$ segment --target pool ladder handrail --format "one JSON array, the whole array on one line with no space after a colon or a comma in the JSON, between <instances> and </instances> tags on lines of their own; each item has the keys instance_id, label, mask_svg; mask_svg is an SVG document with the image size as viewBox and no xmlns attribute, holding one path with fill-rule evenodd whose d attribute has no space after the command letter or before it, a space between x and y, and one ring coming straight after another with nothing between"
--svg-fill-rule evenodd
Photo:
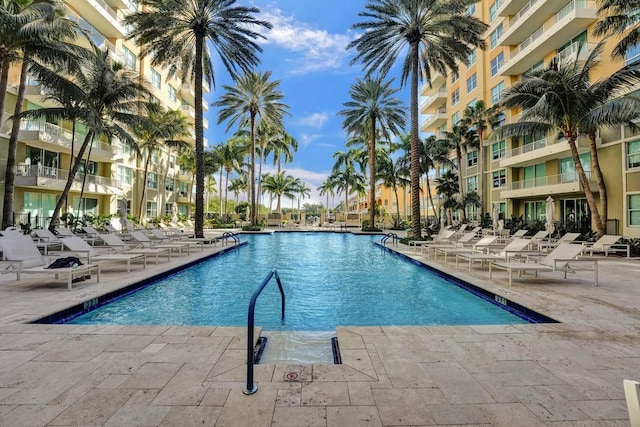
<instances>
[{"instance_id":1,"label":"pool ladder handrail","mask_svg":"<svg viewBox=\"0 0 640 427\"><path fill-rule=\"evenodd\" d=\"M246 395L251 395L258 391L257 383L255 385L253 379L254 357L254 324L255 304L258 297L273 277L275 277L281 296L282 301L281 314L281 321L284 325L285 313L285 295L283 289L282 284L276 269L274 267L271 271L261 283L252 296L250 301L248 310L247 343L247 376L246 389L242 391Z\"/></svg>"},{"instance_id":2,"label":"pool ladder handrail","mask_svg":"<svg viewBox=\"0 0 640 427\"><path fill-rule=\"evenodd\" d=\"M234 244L239 244L240 240L238 236L235 233L231 232L224 232L220 238L220 240L226 240L230 239L234 241Z\"/></svg>"},{"instance_id":3,"label":"pool ladder handrail","mask_svg":"<svg viewBox=\"0 0 640 427\"><path fill-rule=\"evenodd\" d=\"M383 237L382 238L380 243L384 246L385 246L387 241L390 239L391 239L393 244L396 246L397 246L399 239L398 235L395 233L390 233L392 232L388 233Z\"/></svg>"}]
</instances>

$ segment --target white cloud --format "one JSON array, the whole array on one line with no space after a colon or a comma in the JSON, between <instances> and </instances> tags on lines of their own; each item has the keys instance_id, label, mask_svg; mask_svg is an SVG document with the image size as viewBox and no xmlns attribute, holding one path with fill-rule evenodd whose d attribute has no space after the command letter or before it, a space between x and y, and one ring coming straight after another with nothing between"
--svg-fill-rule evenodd
<instances>
[{"instance_id":1,"label":"white cloud","mask_svg":"<svg viewBox=\"0 0 640 427\"><path fill-rule=\"evenodd\" d=\"M297 120L297 124L304 126L310 127L316 129L321 129L327 121L329 117L327 113L313 113L309 115L301 118Z\"/></svg>"},{"instance_id":2,"label":"white cloud","mask_svg":"<svg viewBox=\"0 0 640 427\"><path fill-rule=\"evenodd\" d=\"M260 43L267 44L272 44L297 54L298 56L290 59L292 74L303 74L325 70L340 69L345 66L347 55L346 46L352 39L352 35L330 33L325 30L314 28L306 23L296 21L292 16L284 16L280 10L276 8L261 14L261 18L273 24L273 29L260 31L268 38Z\"/></svg>"}]
</instances>

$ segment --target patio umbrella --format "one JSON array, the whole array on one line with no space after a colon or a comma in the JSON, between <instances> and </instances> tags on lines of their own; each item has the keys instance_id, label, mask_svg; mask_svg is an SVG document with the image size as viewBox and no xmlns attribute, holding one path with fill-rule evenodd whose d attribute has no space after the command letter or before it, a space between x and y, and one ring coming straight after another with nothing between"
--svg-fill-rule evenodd
<instances>
[{"instance_id":1,"label":"patio umbrella","mask_svg":"<svg viewBox=\"0 0 640 427\"><path fill-rule=\"evenodd\" d=\"M492 213L492 221L493 229L494 231L498 231L499 225L499 220L500 208L499 204L495 204Z\"/></svg>"},{"instance_id":2,"label":"patio umbrella","mask_svg":"<svg viewBox=\"0 0 640 427\"><path fill-rule=\"evenodd\" d=\"M127 210L127 200L123 198L123 199L120 200L119 204L119 208L120 220L121 228L124 232L126 230Z\"/></svg>"},{"instance_id":3,"label":"patio umbrella","mask_svg":"<svg viewBox=\"0 0 640 427\"><path fill-rule=\"evenodd\" d=\"M177 223L178 219L178 206L176 202L174 202L172 206L172 220L171 220L173 224Z\"/></svg>"},{"instance_id":4,"label":"patio umbrella","mask_svg":"<svg viewBox=\"0 0 640 427\"><path fill-rule=\"evenodd\" d=\"M545 215L546 219L545 228L548 233L551 234L555 231L554 221L554 213L555 209L554 204L554 200L550 195L546 200L546 206Z\"/></svg>"}]
</instances>

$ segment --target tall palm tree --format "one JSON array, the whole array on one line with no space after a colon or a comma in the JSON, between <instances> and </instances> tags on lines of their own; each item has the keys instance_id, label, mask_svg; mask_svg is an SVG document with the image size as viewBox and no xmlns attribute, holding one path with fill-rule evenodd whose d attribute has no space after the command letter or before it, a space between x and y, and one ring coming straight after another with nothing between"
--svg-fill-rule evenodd
<instances>
[{"instance_id":1,"label":"tall palm tree","mask_svg":"<svg viewBox=\"0 0 640 427\"><path fill-rule=\"evenodd\" d=\"M225 192L224 211L225 216L228 216L228 191L230 186L229 179L229 174L234 171L239 173L241 170L244 157L244 147L233 138L232 138L222 145L219 154L222 167L226 173L225 183L226 182Z\"/></svg>"},{"instance_id":2,"label":"tall palm tree","mask_svg":"<svg viewBox=\"0 0 640 427\"><path fill-rule=\"evenodd\" d=\"M558 63L554 61L548 67L528 74L521 80L503 92L501 104L508 108L520 107L523 111L519 122L502 126L497 133L497 137L560 133L566 138L581 186L584 192L598 236L605 234L608 211L608 201L606 187L600 166L596 141L597 131L606 128L615 128L625 125L635 128L634 120L640 119L640 99L629 95L640 82L640 62L627 65L606 78L592 83L589 77L590 72L595 66L603 46L601 42L591 53L584 63L576 61ZM589 180L581 163L576 144L577 138L582 135L588 137L590 145L591 169L597 183L600 200L599 208L590 189Z\"/></svg>"},{"instance_id":3,"label":"tall palm tree","mask_svg":"<svg viewBox=\"0 0 640 427\"><path fill-rule=\"evenodd\" d=\"M388 73L401 55L404 55L401 80L402 86L410 82L411 185L412 233L417 239L421 236L420 213L420 183L418 111L418 83L424 79L431 80L432 70L445 76L448 72L457 70L457 63L464 62L475 47L484 48L483 35L488 26L476 18L466 14L466 7L476 1L470 0L371 0L365 5L366 11L358 14L366 20L356 24L352 28L364 31L361 35L349 44L347 48L355 48L357 53L352 62L361 61L368 72L379 71L383 76Z\"/></svg>"},{"instance_id":4,"label":"tall palm tree","mask_svg":"<svg viewBox=\"0 0 640 427\"><path fill-rule=\"evenodd\" d=\"M277 213L281 214L281 200L282 196L286 197L291 200L295 199L295 194L297 190L297 185L294 178L283 171L276 174L266 174L263 180L263 191L268 192L277 198L277 208L276 206Z\"/></svg>"},{"instance_id":5,"label":"tall palm tree","mask_svg":"<svg viewBox=\"0 0 640 427\"><path fill-rule=\"evenodd\" d=\"M4 188L2 224L3 228L13 224L13 209L16 156L21 115L25 96L27 78L32 68L44 65L50 65L61 69L74 68L70 63L77 64L78 57L74 53L75 49L69 44L60 40L72 40L77 36L76 27L72 22L64 18L64 5L60 1L4 0L0 6L0 73L0 115L4 113L4 106L6 97L10 64L19 64L19 83L7 153Z\"/></svg>"},{"instance_id":6,"label":"tall palm tree","mask_svg":"<svg viewBox=\"0 0 640 427\"><path fill-rule=\"evenodd\" d=\"M421 170L425 175L426 190L429 201L434 211L434 215L439 221L438 213L435 208L431 187L430 172L440 165L450 168L453 166L453 162L449 158L449 148L447 144L442 142L439 142L434 135L432 135L425 138L422 142L420 149L420 159L419 161ZM428 213L428 208L426 210Z\"/></svg>"},{"instance_id":7,"label":"tall palm tree","mask_svg":"<svg viewBox=\"0 0 640 427\"><path fill-rule=\"evenodd\" d=\"M449 148L454 150L456 155L457 169L459 182L460 196L461 200L465 197L462 172L463 166L462 154L463 150L466 151L466 148L474 144L469 142L476 139L474 137L474 132L469 130L465 123L461 122L452 126L451 131L445 131L441 143L446 144ZM463 209L463 215L462 222L467 223L466 213Z\"/></svg>"},{"instance_id":8,"label":"tall palm tree","mask_svg":"<svg viewBox=\"0 0 640 427\"><path fill-rule=\"evenodd\" d=\"M236 0L137 0L142 9L125 17L125 25L131 25L133 29L127 38L134 39L141 47L141 57L152 56L152 65L160 65L168 67L170 74L181 75L183 82L193 84L195 91L195 133L196 193L194 233L198 237L203 237L205 161L204 157L203 114L202 98L203 92L203 83L215 83L212 62L209 45L215 49L226 69L235 78L239 71L247 73L260 62L257 55L262 50L256 40L264 38L259 31L264 28L271 29L271 23L255 18L260 9L253 7L235 6Z\"/></svg>"},{"instance_id":9,"label":"tall palm tree","mask_svg":"<svg viewBox=\"0 0 640 427\"><path fill-rule=\"evenodd\" d=\"M640 43L640 15L638 12L640 9L640 0L598 0L599 7L598 12L602 17L596 24L594 31L594 35L599 36L617 36L621 39L612 51L612 57L617 58L624 58L627 52L632 49Z\"/></svg>"},{"instance_id":10,"label":"tall palm tree","mask_svg":"<svg viewBox=\"0 0 640 427\"><path fill-rule=\"evenodd\" d=\"M176 138L183 137L188 135L188 126L181 113L175 110L164 110L158 106L154 106L154 109L150 111L146 120L141 122L133 127L132 131L137 140L139 150L144 166L143 170L142 191L138 212L138 218L142 220L146 199L147 180L152 158L161 152L165 148L181 150L186 149L190 145L186 142ZM160 187L161 192L164 193L164 187Z\"/></svg>"},{"instance_id":11,"label":"tall palm tree","mask_svg":"<svg viewBox=\"0 0 640 427\"><path fill-rule=\"evenodd\" d=\"M237 204L239 201L239 196L241 192L246 192L248 187L246 174L242 173L238 177L232 178L228 187L228 190L232 191L234 194L236 202Z\"/></svg>"},{"instance_id":12,"label":"tall palm tree","mask_svg":"<svg viewBox=\"0 0 640 427\"><path fill-rule=\"evenodd\" d=\"M397 214L393 224L398 226L400 219L400 214L398 188L406 188L410 183L410 172L406 162L401 158L394 159L387 151L382 151L377 160L378 162L378 170L377 174L385 186L389 187L393 190L396 202Z\"/></svg>"},{"instance_id":13,"label":"tall palm tree","mask_svg":"<svg viewBox=\"0 0 640 427\"><path fill-rule=\"evenodd\" d=\"M464 111L463 125L471 130L475 131L478 139L478 184L480 200L479 213L481 217L483 214L484 197L485 191L484 166L484 143L487 139L489 130L498 127L502 113L501 107L497 104L490 107L487 107L483 100L479 100L474 104L466 107Z\"/></svg>"},{"instance_id":14,"label":"tall palm tree","mask_svg":"<svg viewBox=\"0 0 640 427\"><path fill-rule=\"evenodd\" d=\"M301 204L301 200L303 200L311 195L311 189L306 182L301 180L300 178L296 178L295 183L296 181L296 190L298 205L298 216L297 218L300 222L301 214L301 210L300 206Z\"/></svg>"},{"instance_id":15,"label":"tall palm tree","mask_svg":"<svg viewBox=\"0 0 640 427\"><path fill-rule=\"evenodd\" d=\"M351 85L349 92L351 99L343 104L346 108L336 113L344 118L343 127L350 135L360 135L367 139L366 143L368 155L369 178L370 194L369 200L370 222L372 228L375 223L375 189L376 173L375 169L376 139L378 131L389 140L391 134L397 135L405 124L407 114L402 106L402 101L393 96L400 90L391 87L394 78L386 81L380 76L374 78L367 77L363 80L357 79L355 84Z\"/></svg>"},{"instance_id":16,"label":"tall palm tree","mask_svg":"<svg viewBox=\"0 0 640 427\"><path fill-rule=\"evenodd\" d=\"M295 138L285 131L280 131L272 141L272 144L267 149L267 154L273 151L273 158L274 162L277 166L277 172L281 171L283 160L285 164L292 161L293 161L293 155L298 149L299 144L296 138Z\"/></svg>"},{"instance_id":17,"label":"tall palm tree","mask_svg":"<svg viewBox=\"0 0 640 427\"><path fill-rule=\"evenodd\" d=\"M450 226L452 223L452 212L460 207L460 205L455 197L459 192L458 180L453 171L449 170L440 177L436 179L436 190L438 194L444 197L444 202L442 206L445 210L447 217L447 222Z\"/></svg>"},{"instance_id":18,"label":"tall palm tree","mask_svg":"<svg viewBox=\"0 0 640 427\"><path fill-rule=\"evenodd\" d=\"M326 209L327 215L329 212L329 195L335 195L335 190L336 184L333 180L330 174L321 185L316 188L321 196L326 195ZM328 220L328 215L327 218Z\"/></svg>"},{"instance_id":19,"label":"tall palm tree","mask_svg":"<svg viewBox=\"0 0 640 427\"><path fill-rule=\"evenodd\" d=\"M248 126L250 131L250 159L249 163L250 209L251 225L257 224L256 207L256 200L257 196L255 188L256 181L255 168L256 138L257 124L279 129L283 128L284 115L288 115L288 106L280 101L284 98L283 93L277 89L280 84L279 80L270 81L271 72L257 72L253 71L237 78L234 86L224 85L225 92L214 105L220 107L218 123L228 121L227 130L238 122L241 127Z\"/></svg>"}]
</instances>

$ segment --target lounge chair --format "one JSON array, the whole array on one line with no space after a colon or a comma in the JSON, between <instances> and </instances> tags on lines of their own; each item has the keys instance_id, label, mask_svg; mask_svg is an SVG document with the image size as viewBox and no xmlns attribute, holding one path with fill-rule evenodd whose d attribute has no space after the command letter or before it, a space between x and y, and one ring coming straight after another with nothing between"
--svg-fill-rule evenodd
<instances>
[{"instance_id":1,"label":"lounge chair","mask_svg":"<svg viewBox=\"0 0 640 427\"><path fill-rule=\"evenodd\" d=\"M187 245L192 248L199 247L202 252L203 248L203 241L199 240L192 239L188 240L182 240L177 236L169 236L159 229L150 229L149 232L151 241L156 240L161 243L179 243Z\"/></svg>"},{"instance_id":2,"label":"lounge chair","mask_svg":"<svg viewBox=\"0 0 640 427\"><path fill-rule=\"evenodd\" d=\"M57 248L62 251L62 242L57 236L47 229L34 229L32 232L33 238L35 241L37 247L42 249L45 255L47 255L50 248Z\"/></svg>"},{"instance_id":3,"label":"lounge chair","mask_svg":"<svg viewBox=\"0 0 640 427\"><path fill-rule=\"evenodd\" d=\"M480 262L481 266L486 261L508 261L513 257L520 255L530 247L531 241L527 239L515 239L497 252L487 252L483 253L475 252L462 252L456 253L456 268L457 268L461 259L464 259L468 261L468 270L471 271L472 264L475 262Z\"/></svg>"},{"instance_id":4,"label":"lounge chair","mask_svg":"<svg viewBox=\"0 0 640 427\"><path fill-rule=\"evenodd\" d=\"M80 229L85 233L85 238L86 240L90 240L93 245L96 241L100 241L100 233L94 227L88 226L84 226Z\"/></svg>"},{"instance_id":5,"label":"lounge chair","mask_svg":"<svg viewBox=\"0 0 640 427\"><path fill-rule=\"evenodd\" d=\"M20 280L22 274L43 274L54 275L56 280L61 275L66 275L67 279L67 287L70 291L74 280L95 274L96 282L100 282L100 266L97 264L86 264L74 267L70 267L51 269L46 268L50 263L42 255L32 238L28 236L5 236L0 238L0 247L5 258L0 263L10 266L16 274L16 279Z\"/></svg>"},{"instance_id":6,"label":"lounge chair","mask_svg":"<svg viewBox=\"0 0 640 427\"><path fill-rule=\"evenodd\" d=\"M433 236L433 240L415 240L409 241L409 246L414 246L414 252L417 253L418 247L427 246L434 244L443 243L441 242L449 240L455 237L455 230L443 230L437 235Z\"/></svg>"},{"instance_id":7,"label":"lounge chair","mask_svg":"<svg viewBox=\"0 0 640 427\"><path fill-rule=\"evenodd\" d=\"M604 235L594 243L583 243L585 247L584 252L592 255L595 253L604 253L606 257L611 253L626 253L626 258L630 259L630 245L628 244L617 243L621 236L615 235Z\"/></svg>"},{"instance_id":8,"label":"lounge chair","mask_svg":"<svg viewBox=\"0 0 640 427\"><path fill-rule=\"evenodd\" d=\"M489 265L489 278L492 278L492 273L493 269L500 269L508 271L508 285L512 286L512 280L513 270L517 271L520 277L522 272L533 271L537 278L538 271L563 271L565 280L567 273L576 271L575 265L578 264L588 262L593 264L594 278L594 284L598 287L598 260L590 259L575 259L582 253L584 248L579 245L571 244L561 244L538 262L491 262Z\"/></svg>"},{"instance_id":9,"label":"lounge chair","mask_svg":"<svg viewBox=\"0 0 640 427\"><path fill-rule=\"evenodd\" d=\"M131 245L123 241L117 236L113 234L101 234L100 236L104 244L115 251L116 253L131 254L143 254L147 256L155 256L156 266L159 262L159 258L162 254L167 256L167 261L171 262L171 248L146 248L137 242L135 245Z\"/></svg>"},{"instance_id":10,"label":"lounge chair","mask_svg":"<svg viewBox=\"0 0 640 427\"><path fill-rule=\"evenodd\" d=\"M498 236L485 236L474 244L473 246L448 248L444 247L436 247L434 253L434 262L437 258L438 254L444 255L444 263L447 264L448 255L451 255L465 253L477 253L485 251L489 249L491 245L494 245L498 238Z\"/></svg>"},{"instance_id":11,"label":"lounge chair","mask_svg":"<svg viewBox=\"0 0 640 427\"><path fill-rule=\"evenodd\" d=\"M538 246L539 250L546 250L554 248L561 244L566 243L571 243L575 241L580 235L580 233L566 233L556 240L542 241L538 242Z\"/></svg>"},{"instance_id":12,"label":"lounge chair","mask_svg":"<svg viewBox=\"0 0 640 427\"><path fill-rule=\"evenodd\" d=\"M146 268L146 254L138 254L110 253L104 254L97 251L94 247L90 245L84 240L78 237L67 237L61 239L63 246L76 254L79 258L86 259L88 263L105 261L103 262L117 262L126 263L127 267L127 273L131 273L131 261L143 261L143 268Z\"/></svg>"},{"instance_id":13,"label":"lounge chair","mask_svg":"<svg viewBox=\"0 0 640 427\"><path fill-rule=\"evenodd\" d=\"M623 385L627 406L630 422L630 426L635 427L640 426L640 382L629 380L623 380Z\"/></svg>"},{"instance_id":14,"label":"lounge chair","mask_svg":"<svg viewBox=\"0 0 640 427\"><path fill-rule=\"evenodd\" d=\"M63 227L55 227L55 231L58 237L75 237L77 236L71 229Z\"/></svg>"},{"instance_id":15,"label":"lounge chair","mask_svg":"<svg viewBox=\"0 0 640 427\"><path fill-rule=\"evenodd\" d=\"M427 249L427 257L429 260L431 250L436 248L445 247L451 248L455 247L460 248L473 243L473 241L476 237L476 233L472 231L465 234L457 240L447 240L430 245L421 247L421 252L422 254L424 249Z\"/></svg>"},{"instance_id":16,"label":"lounge chair","mask_svg":"<svg viewBox=\"0 0 640 427\"><path fill-rule=\"evenodd\" d=\"M169 249L177 252L180 256L185 249L188 256L190 253L191 245L186 242L162 243L163 242L158 243L154 242L147 236L143 233L139 231L130 231L129 234L132 238L134 240L139 243L146 248Z\"/></svg>"}]
</instances>

